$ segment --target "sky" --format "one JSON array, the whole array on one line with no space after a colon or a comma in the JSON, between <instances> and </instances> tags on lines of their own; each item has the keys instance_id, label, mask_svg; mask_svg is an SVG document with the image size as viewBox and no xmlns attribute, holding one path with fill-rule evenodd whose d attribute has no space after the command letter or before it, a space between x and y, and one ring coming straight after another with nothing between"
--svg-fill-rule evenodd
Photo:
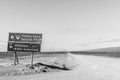
<instances>
[{"instance_id":1,"label":"sky","mask_svg":"<svg viewBox=\"0 0 120 80\"><path fill-rule=\"evenodd\" d=\"M42 47L42 51L52 51L71 50L82 50L99 48L115 46L119 46L120 44L120 4L119 6L120 1L118 0L0 0L0 50L6 51L7 49L8 33L10 32L31 33L42 33L43 35Z\"/></svg>"}]
</instances>

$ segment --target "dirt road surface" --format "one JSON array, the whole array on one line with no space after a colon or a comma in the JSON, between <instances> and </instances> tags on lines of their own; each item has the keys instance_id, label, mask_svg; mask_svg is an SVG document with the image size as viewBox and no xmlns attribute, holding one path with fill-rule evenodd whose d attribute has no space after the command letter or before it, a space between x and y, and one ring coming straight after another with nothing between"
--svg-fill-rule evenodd
<instances>
[{"instance_id":1,"label":"dirt road surface","mask_svg":"<svg viewBox=\"0 0 120 80\"><path fill-rule=\"evenodd\" d=\"M79 66L78 66L73 70L68 71L56 72L41 74L28 75L16 76L0 77L0 80L120 80L120 59L118 58L113 58L101 57L97 56L77 55L72 55L77 61L79 64Z\"/></svg>"}]
</instances>

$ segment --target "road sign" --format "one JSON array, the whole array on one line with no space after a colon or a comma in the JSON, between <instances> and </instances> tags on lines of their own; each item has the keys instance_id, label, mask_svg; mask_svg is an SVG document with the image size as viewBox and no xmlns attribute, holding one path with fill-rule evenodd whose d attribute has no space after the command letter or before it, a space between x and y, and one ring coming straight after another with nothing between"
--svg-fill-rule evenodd
<instances>
[{"instance_id":1,"label":"road sign","mask_svg":"<svg viewBox=\"0 0 120 80\"><path fill-rule=\"evenodd\" d=\"M24 33L9 33L9 41L18 42L37 42L41 43L42 41L42 34L38 34Z\"/></svg>"},{"instance_id":2,"label":"road sign","mask_svg":"<svg viewBox=\"0 0 120 80\"><path fill-rule=\"evenodd\" d=\"M8 51L14 51L27 52L40 52L40 50L41 44L31 43L17 43L9 42L8 45Z\"/></svg>"},{"instance_id":3,"label":"road sign","mask_svg":"<svg viewBox=\"0 0 120 80\"><path fill-rule=\"evenodd\" d=\"M9 33L8 49L8 51L13 51L28 52L40 52L41 48L42 38L42 34L38 34L24 33Z\"/></svg>"}]
</instances>

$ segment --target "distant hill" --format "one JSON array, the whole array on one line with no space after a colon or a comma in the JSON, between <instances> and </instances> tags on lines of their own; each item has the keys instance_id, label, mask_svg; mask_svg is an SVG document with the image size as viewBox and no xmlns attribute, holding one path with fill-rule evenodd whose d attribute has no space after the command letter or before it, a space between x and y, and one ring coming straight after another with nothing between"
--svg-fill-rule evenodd
<instances>
[{"instance_id":1,"label":"distant hill","mask_svg":"<svg viewBox=\"0 0 120 80\"><path fill-rule=\"evenodd\" d=\"M106 48L102 48L96 49L88 50L86 51L93 52L120 52L120 47L110 47Z\"/></svg>"}]
</instances>

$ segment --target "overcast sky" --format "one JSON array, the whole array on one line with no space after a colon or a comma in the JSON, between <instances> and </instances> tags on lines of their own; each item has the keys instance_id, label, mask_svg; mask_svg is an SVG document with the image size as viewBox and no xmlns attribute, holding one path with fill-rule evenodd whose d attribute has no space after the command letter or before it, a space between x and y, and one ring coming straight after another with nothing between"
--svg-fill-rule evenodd
<instances>
[{"instance_id":1,"label":"overcast sky","mask_svg":"<svg viewBox=\"0 0 120 80\"><path fill-rule=\"evenodd\" d=\"M119 46L118 42L118 40L116 44L108 42L106 43L102 43L102 41L112 40L116 39L120 39L120 1L118 0L0 0L0 39L1 45L3 45L7 43L8 37L8 32L16 32L39 33L43 33L43 40L42 49L43 51L66 50L76 50L89 49L98 47L113 46ZM83 43L91 43L90 45ZM4 48L5 50L5 45Z\"/></svg>"}]
</instances>

